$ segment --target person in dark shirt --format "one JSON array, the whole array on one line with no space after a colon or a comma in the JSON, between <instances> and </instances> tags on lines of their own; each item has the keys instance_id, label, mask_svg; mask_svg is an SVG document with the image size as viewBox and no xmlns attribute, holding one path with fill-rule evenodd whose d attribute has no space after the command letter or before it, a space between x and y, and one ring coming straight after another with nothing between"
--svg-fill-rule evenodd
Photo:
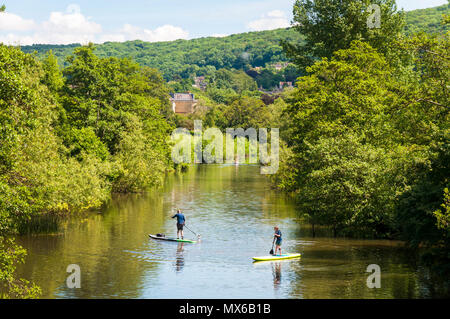
<instances>
[{"instance_id":1,"label":"person in dark shirt","mask_svg":"<svg viewBox=\"0 0 450 319\"><path fill-rule=\"evenodd\" d=\"M277 255L277 251L279 250L279 254L281 257L281 253L282 235L280 230L276 225L274 228L275 233L274 234L274 240L276 240L275 244L276 246L275 251L275 255Z\"/></svg>"},{"instance_id":2,"label":"person in dark shirt","mask_svg":"<svg viewBox=\"0 0 450 319\"><path fill-rule=\"evenodd\" d=\"M177 212L172 218L177 218L177 239L179 239L181 234L181 239L185 239L184 238L183 228L185 224L185 216L182 214L180 209L178 209Z\"/></svg>"}]
</instances>

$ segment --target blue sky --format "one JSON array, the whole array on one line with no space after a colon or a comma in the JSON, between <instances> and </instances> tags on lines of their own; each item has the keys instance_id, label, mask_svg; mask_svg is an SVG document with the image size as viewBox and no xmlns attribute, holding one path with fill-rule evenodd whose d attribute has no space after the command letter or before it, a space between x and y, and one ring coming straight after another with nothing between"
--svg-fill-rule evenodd
<instances>
[{"instance_id":1,"label":"blue sky","mask_svg":"<svg viewBox=\"0 0 450 319\"><path fill-rule=\"evenodd\" d=\"M139 39L150 41L161 41L182 38L186 39L207 36L220 36L236 33L277 28L288 26L292 18L292 7L294 0L180 0L130 0L126 1L104 0L1 0L7 7L7 13L0 15L0 42L15 44L48 43L56 43L120 41ZM431 7L447 3L447 0L397 0L398 6L407 10Z\"/></svg>"}]
</instances>

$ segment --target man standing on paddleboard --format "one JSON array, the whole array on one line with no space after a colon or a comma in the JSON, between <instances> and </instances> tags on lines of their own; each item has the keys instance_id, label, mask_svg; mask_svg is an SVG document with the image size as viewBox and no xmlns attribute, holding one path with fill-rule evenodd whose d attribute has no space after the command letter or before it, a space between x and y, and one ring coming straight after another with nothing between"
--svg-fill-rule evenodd
<instances>
[{"instance_id":1,"label":"man standing on paddleboard","mask_svg":"<svg viewBox=\"0 0 450 319\"><path fill-rule=\"evenodd\" d=\"M181 239L185 239L184 238L183 228L185 224L185 216L182 214L180 209L178 209L177 212L172 218L177 218L177 239L179 239L181 234Z\"/></svg>"},{"instance_id":2,"label":"man standing on paddleboard","mask_svg":"<svg viewBox=\"0 0 450 319\"><path fill-rule=\"evenodd\" d=\"M275 245L276 245L275 252L275 256L277 255L277 251L279 250L279 254L281 257L281 252L282 236L281 231L280 231L278 226L275 226L274 229L275 231L274 236L274 240L276 240Z\"/></svg>"}]
</instances>

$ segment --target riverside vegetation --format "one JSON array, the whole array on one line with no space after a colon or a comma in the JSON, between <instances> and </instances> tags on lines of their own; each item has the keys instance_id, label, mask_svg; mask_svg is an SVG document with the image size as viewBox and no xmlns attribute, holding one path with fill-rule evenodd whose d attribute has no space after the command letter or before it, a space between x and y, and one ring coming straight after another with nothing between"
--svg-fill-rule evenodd
<instances>
[{"instance_id":1,"label":"riverside vegetation","mask_svg":"<svg viewBox=\"0 0 450 319\"><path fill-rule=\"evenodd\" d=\"M67 67L61 72L53 55L49 53L43 62L39 62L32 56L24 53L18 48L0 45L0 134L2 142L0 146L0 277L2 297L36 297L40 289L14 277L15 261L22 260L25 252L11 241L10 235L20 232L39 231L43 229L30 229L36 219L50 220L54 217L98 207L110 198L112 192L139 192L162 183L165 172L172 169L168 137L174 126L169 110L168 91L164 81L156 70L140 66L128 59L100 58L94 55L92 46L77 48Z\"/></svg>"},{"instance_id":2,"label":"riverside vegetation","mask_svg":"<svg viewBox=\"0 0 450 319\"><path fill-rule=\"evenodd\" d=\"M449 147L449 129L450 47L447 14L441 17L442 31L430 34L420 32L406 37L403 32L404 14L396 10L395 1L390 0L374 1L319 1L301 0L294 4L294 20L297 24L296 29L306 37L304 44L283 43L289 56L309 74L298 79L297 87L289 97L282 113L289 121L289 134L285 136L279 173L273 179L274 184L281 189L295 194L300 210L311 224L331 227L335 235L342 235L375 238L403 239L412 247L424 247L423 256L435 274L450 274L450 264ZM381 9L381 29L364 27L367 17L359 12L372 3L377 3Z\"/></svg>"},{"instance_id":3,"label":"riverside vegetation","mask_svg":"<svg viewBox=\"0 0 450 319\"><path fill-rule=\"evenodd\" d=\"M294 21L301 23L290 29L234 35L226 38L208 38L152 44L136 41L95 46L34 46L23 49L0 45L0 133L2 141L0 149L0 278L2 297L22 298L39 296L39 288L14 276L15 263L23 260L25 251L13 242L11 235L32 230L34 219L63 215L100 206L110 198L112 192L138 192L160 184L166 172L175 168L170 160L169 136L174 127L193 128L193 120L202 119L206 127L279 127L281 136L280 169L272 178L273 187L292 194L297 199L300 215L314 227L329 227L336 236L401 239L413 248L423 247L423 257L434 274L448 277L450 271L449 122L449 58L448 6L405 13L398 11L393 0L366 1L300 0L294 3ZM199 102L196 113L187 116L175 116L171 112L168 96L169 91L190 91L196 93ZM381 29L368 29L366 8L373 3L379 4L382 11ZM272 89L278 82L297 79L296 87L272 94L263 91ZM205 91L192 87L193 77L203 75L208 85ZM274 70L273 63L290 61L284 70ZM35 55L22 53L37 50ZM431 23L418 19L425 16ZM127 57L135 58L142 66ZM311 20L317 14L321 19Z\"/></svg>"}]
</instances>

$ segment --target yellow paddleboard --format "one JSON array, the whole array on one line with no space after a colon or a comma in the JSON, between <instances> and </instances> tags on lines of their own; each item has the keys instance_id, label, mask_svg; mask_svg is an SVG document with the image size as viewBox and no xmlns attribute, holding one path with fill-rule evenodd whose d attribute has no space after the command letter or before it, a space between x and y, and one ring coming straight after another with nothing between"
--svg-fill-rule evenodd
<instances>
[{"instance_id":1,"label":"yellow paddleboard","mask_svg":"<svg viewBox=\"0 0 450 319\"><path fill-rule=\"evenodd\" d=\"M253 260L256 261L267 261L276 260L289 259L302 257L301 256L300 252L295 254L282 254L281 256L279 255L273 255L257 257L253 257Z\"/></svg>"}]
</instances>

